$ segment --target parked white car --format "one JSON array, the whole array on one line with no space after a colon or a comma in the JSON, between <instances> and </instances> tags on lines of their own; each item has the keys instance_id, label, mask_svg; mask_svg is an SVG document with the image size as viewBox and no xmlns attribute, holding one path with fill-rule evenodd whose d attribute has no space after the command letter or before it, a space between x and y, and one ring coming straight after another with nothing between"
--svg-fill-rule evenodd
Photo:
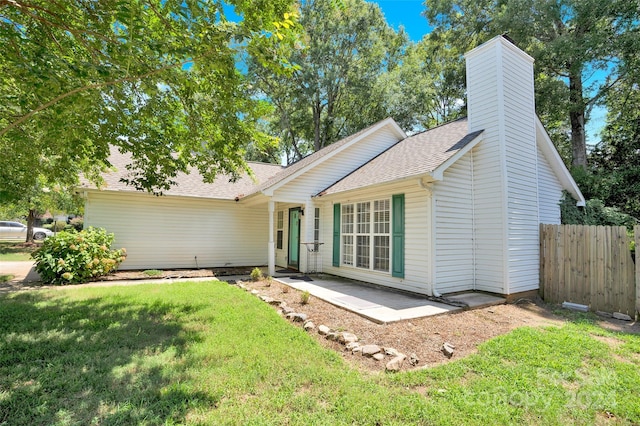
<instances>
[{"instance_id":1,"label":"parked white car","mask_svg":"<svg viewBox=\"0 0 640 426\"><path fill-rule=\"evenodd\" d=\"M18 222L6 221L0 221L0 239L21 239L25 240L27 232L27 226L22 224ZM47 237L55 234L51 231L43 228L35 227L33 229L33 236L35 240L43 240Z\"/></svg>"}]
</instances>

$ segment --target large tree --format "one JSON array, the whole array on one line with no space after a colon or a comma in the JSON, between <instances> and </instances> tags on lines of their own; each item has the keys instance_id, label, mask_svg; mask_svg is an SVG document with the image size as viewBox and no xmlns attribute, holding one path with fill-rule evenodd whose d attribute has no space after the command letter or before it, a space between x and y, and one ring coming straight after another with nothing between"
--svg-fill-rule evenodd
<instances>
[{"instance_id":1,"label":"large tree","mask_svg":"<svg viewBox=\"0 0 640 426\"><path fill-rule=\"evenodd\" d=\"M600 199L607 205L616 207L640 220L640 68L640 54L636 53L635 61L624 64L631 67L629 77L620 85L615 88L607 99L607 106L608 110L607 123L602 135L602 139L590 155L590 172L584 185L590 196Z\"/></svg>"},{"instance_id":2,"label":"large tree","mask_svg":"<svg viewBox=\"0 0 640 426\"><path fill-rule=\"evenodd\" d=\"M587 163L585 125L590 109L604 98L608 91L624 78L624 69L618 67L620 57L633 46L638 37L639 10L635 1L624 0L426 0L426 17L434 27L434 34L451 33L454 40L468 48L473 47L495 35L506 33L536 59L536 74L538 78L537 98L538 110L557 121L559 109L564 109L570 130L571 150L571 161L574 166L585 167ZM604 74L605 78L592 78L600 74ZM545 106L550 109L540 111Z\"/></svg>"},{"instance_id":3,"label":"large tree","mask_svg":"<svg viewBox=\"0 0 640 426\"><path fill-rule=\"evenodd\" d=\"M309 152L317 150L388 115L379 91L374 90L379 75L395 66L406 42L406 37L403 33L399 34L389 27L377 5L360 0L304 0L300 10L300 23L305 30L300 47L291 55L291 61L297 68L292 77L275 75L259 63L252 63L251 70L257 85L275 107L271 130L280 136L289 161L295 161Z\"/></svg>"},{"instance_id":4,"label":"large tree","mask_svg":"<svg viewBox=\"0 0 640 426\"><path fill-rule=\"evenodd\" d=\"M295 24L291 10L292 0L273 0L265 1L233 0L226 2L210 0L102 0L97 2L80 0L0 0L0 199L17 201L43 181L51 187L73 186L81 172L95 181L106 167L110 144L132 154L133 162L129 183L140 189L158 193L167 188L175 174L195 165L208 181L221 172L235 175L245 167L244 150L248 143L272 143L274 139L257 130L256 123L264 111L261 100L254 99L245 77L236 65L239 55L248 55L276 73L288 69L285 52L295 39ZM239 18L231 22L224 16L229 6Z\"/></svg>"},{"instance_id":5,"label":"large tree","mask_svg":"<svg viewBox=\"0 0 640 426\"><path fill-rule=\"evenodd\" d=\"M373 91L380 94L382 104L393 118L407 131L418 131L448 122L464 114L464 96L465 90L462 54L448 40L441 38L424 37L420 42L408 45L397 66L379 76Z\"/></svg>"}]
</instances>

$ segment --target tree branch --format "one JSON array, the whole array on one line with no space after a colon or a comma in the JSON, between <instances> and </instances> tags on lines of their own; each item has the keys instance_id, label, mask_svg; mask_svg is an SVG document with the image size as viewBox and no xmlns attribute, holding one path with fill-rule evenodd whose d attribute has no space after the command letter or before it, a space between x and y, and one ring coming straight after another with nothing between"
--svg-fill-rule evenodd
<instances>
[{"instance_id":1,"label":"tree branch","mask_svg":"<svg viewBox=\"0 0 640 426\"><path fill-rule=\"evenodd\" d=\"M81 92L103 87L111 86L125 82L139 80L159 73L170 69L182 66L190 62L194 62L213 53L214 49L212 49L199 56L185 60L181 62L164 66L140 75L127 77L115 80L91 84L71 90L71 91L64 93L41 105L8 125L0 131L0 137L4 136L8 131L21 124L33 116L58 102L68 97Z\"/></svg>"}]
</instances>

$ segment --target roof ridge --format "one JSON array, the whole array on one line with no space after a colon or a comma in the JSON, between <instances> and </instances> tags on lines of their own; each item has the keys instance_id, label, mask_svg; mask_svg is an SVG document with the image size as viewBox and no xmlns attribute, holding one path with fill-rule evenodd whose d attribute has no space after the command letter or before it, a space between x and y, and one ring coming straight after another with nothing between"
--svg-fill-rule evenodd
<instances>
[{"instance_id":1,"label":"roof ridge","mask_svg":"<svg viewBox=\"0 0 640 426\"><path fill-rule=\"evenodd\" d=\"M454 123L458 121L465 120L469 117L465 116L464 116L456 119L445 122L437 125L433 127L428 128L408 136L406 137L409 138L430 131L434 130L441 127Z\"/></svg>"}]
</instances>

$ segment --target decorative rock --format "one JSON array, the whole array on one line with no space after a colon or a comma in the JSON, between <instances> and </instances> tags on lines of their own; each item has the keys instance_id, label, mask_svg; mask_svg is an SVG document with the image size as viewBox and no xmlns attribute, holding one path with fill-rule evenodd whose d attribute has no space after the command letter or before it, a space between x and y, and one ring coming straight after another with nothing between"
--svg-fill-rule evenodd
<instances>
[{"instance_id":1,"label":"decorative rock","mask_svg":"<svg viewBox=\"0 0 640 426\"><path fill-rule=\"evenodd\" d=\"M420 361L416 354L415 353L411 353L409 359L409 364L413 366L416 366L419 362Z\"/></svg>"},{"instance_id":2,"label":"decorative rock","mask_svg":"<svg viewBox=\"0 0 640 426\"><path fill-rule=\"evenodd\" d=\"M297 313L294 312L287 314L286 317L294 322L302 322L306 321L308 317L306 314L302 313Z\"/></svg>"},{"instance_id":3,"label":"decorative rock","mask_svg":"<svg viewBox=\"0 0 640 426\"><path fill-rule=\"evenodd\" d=\"M249 292L254 295L258 295L259 293L259 291L254 289Z\"/></svg>"},{"instance_id":4,"label":"decorative rock","mask_svg":"<svg viewBox=\"0 0 640 426\"><path fill-rule=\"evenodd\" d=\"M360 346L361 345L357 342L350 342L346 344L345 347L348 350L352 350L352 352L355 348Z\"/></svg>"},{"instance_id":5,"label":"decorative rock","mask_svg":"<svg viewBox=\"0 0 640 426\"><path fill-rule=\"evenodd\" d=\"M338 338L338 333L331 331L326 335L326 339L333 341L337 340Z\"/></svg>"},{"instance_id":6,"label":"decorative rock","mask_svg":"<svg viewBox=\"0 0 640 426\"><path fill-rule=\"evenodd\" d=\"M311 321L306 321L303 326L303 327L306 331L310 331L314 329L315 329L315 324Z\"/></svg>"},{"instance_id":7,"label":"decorative rock","mask_svg":"<svg viewBox=\"0 0 640 426\"><path fill-rule=\"evenodd\" d=\"M377 361L381 361L385 358L384 354L381 353L377 353L373 355L373 358Z\"/></svg>"},{"instance_id":8,"label":"decorative rock","mask_svg":"<svg viewBox=\"0 0 640 426\"><path fill-rule=\"evenodd\" d=\"M400 368L401 369L405 359L406 359L406 355L399 353L401 354L398 354L392 359L387 363L385 369L388 371L400 371Z\"/></svg>"},{"instance_id":9,"label":"decorative rock","mask_svg":"<svg viewBox=\"0 0 640 426\"><path fill-rule=\"evenodd\" d=\"M626 321L632 321L632 318L628 315L618 312L614 312L612 316L613 316L613 318Z\"/></svg>"},{"instance_id":10,"label":"decorative rock","mask_svg":"<svg viewBox=\"0 0 640 426\"><path fill-rule=\"evenodd\" d=\"M355 335L351 333L345 332L341 332L338 337L338 341L343 344L351 343L353 342L357 342L359 338Z\"/></svg>"},{"instance_id":11,"label":"decorative rock","mask_svg":"<svg viewBox=\"0 0 640 426\"><path fill-rule=\"evenodd\" d=\"M281 306L281 308L284 314L287 315L294 313L294 309L290 307L285 305L286 306Z\"/></svg>"},{"instance_id":12,"label":"decorative rock","mask_svg":"<svg viewBox=\"0 0 640 426\"><path fill-rule=\"evenodd\" d=\"M321 335L326 335L331 332L330 328L325 325L320 325L318 328L318 333Z\"/></svg>"},{"instance_id":13,"label":"decorative rock","mask_svg":"<svg viewBox=\"0 0 640 426\"><path fill-rule=\"evenodd\" d=\"M358 346L360 345L356 346L352 349L352 353L354 354L363 352L362 351L362 346Z\"/></svg>"},{"instance_id":14,"label":"decorative rock","mask_svg":"<svg viewBox=\"0 0 640 426\"><path fill-rule=\"evenodd\" d=\"M441 350L446 357L450 358L452 357L454 352L455 346L447 342L445 342L442 347Z\"/></svg>"},{"instance_id":15,"label":"decorative rock","mask_svg":"<svg viewBox=\"0 0 640 426\"><path fill-rule=\"evenodd\" d=\"M258 297L266 303L271 304L276 300L268 296L263 295Z\"/></svg>"},{"instance_id":16,"label":"decorative rock","mask_svg":"<svg viewBox=\"0 0 640 426\"><path fill-rule=\"evenodd\" d=\"M362 355L365 356L370 356L370 357L378 353L382 350L378 345L370 344L362 347Z\"/></svg>"},{"instance_id":17,"label":"decorative rock","mask_svg":"<svg viewBox=\"0 0 640 426\"><path fill-rule=\"evenodd\" d=\"M392 356L397 356L400 354L395 348L389 347L384 349L385 355ZM406 359L406 356L405 357Z\"/></svg>"}]
</instances>

